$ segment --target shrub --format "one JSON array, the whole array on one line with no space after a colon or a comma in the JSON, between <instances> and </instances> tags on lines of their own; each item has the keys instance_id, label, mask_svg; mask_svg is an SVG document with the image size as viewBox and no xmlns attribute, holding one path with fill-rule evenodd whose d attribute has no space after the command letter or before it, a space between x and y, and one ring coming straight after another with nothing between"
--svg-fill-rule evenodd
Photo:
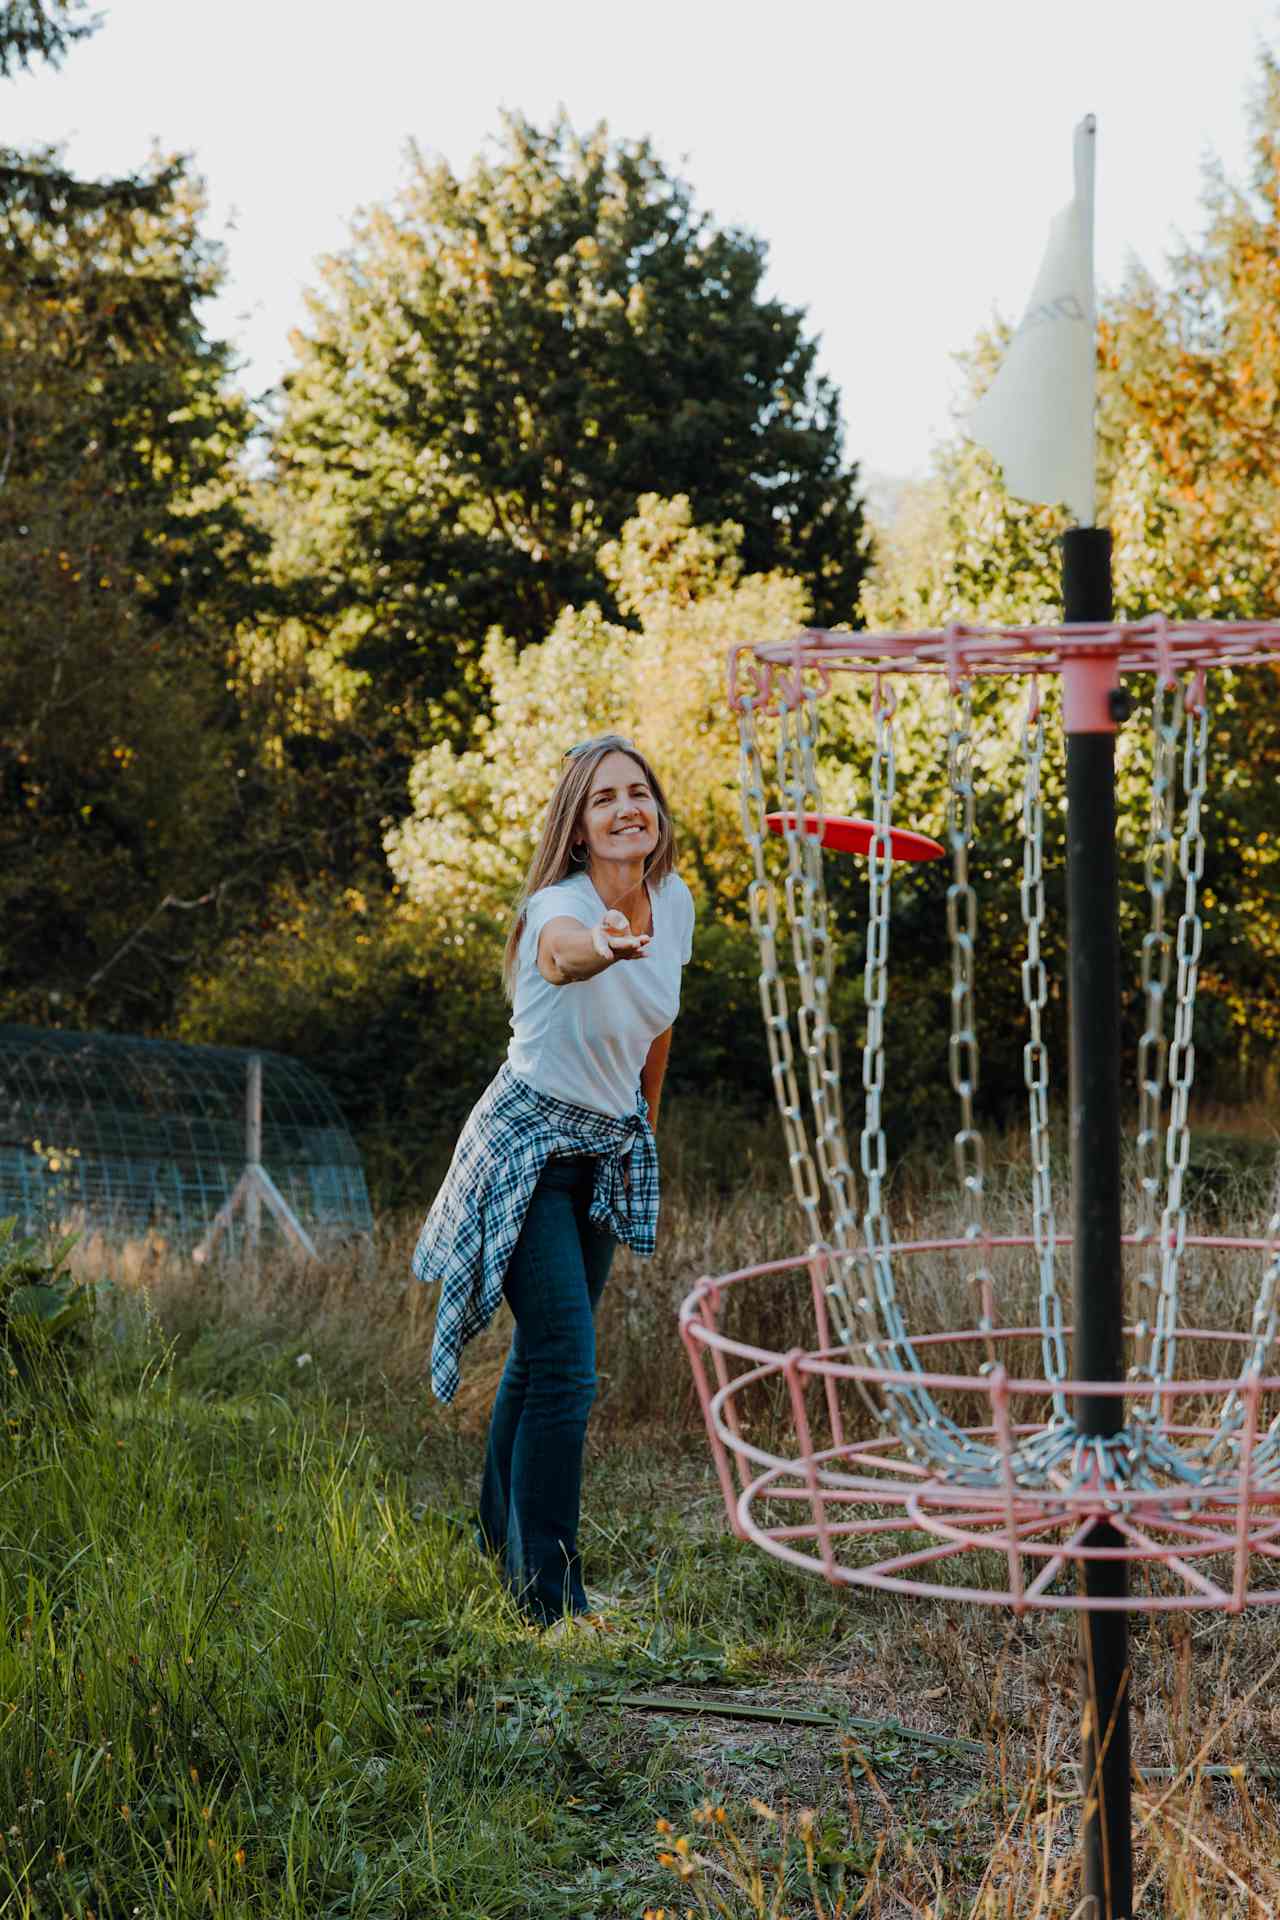
<instances>
[{"instance_id":1,"label":"shrub","mask_svg":"<svg viewBox=\"0 0 1280 1920\"><path fill-rule=\"evenodd\" d=\"M37 1237L19 1238L17 1216L0 1219L0 1347L9 1379L45 1385L69 1379L76 1360L83 1355L95 1299L95 1287L78 1282L68 1270L67 1259L79 1236L71 1235L49 1246Z\"/></svg>"}]
</instances>

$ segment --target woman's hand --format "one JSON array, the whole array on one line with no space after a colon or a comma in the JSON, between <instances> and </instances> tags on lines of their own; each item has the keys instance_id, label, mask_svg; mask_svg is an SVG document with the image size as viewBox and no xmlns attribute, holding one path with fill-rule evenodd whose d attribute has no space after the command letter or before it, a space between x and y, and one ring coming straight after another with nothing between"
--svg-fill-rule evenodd
<instances>
[{"instance_id":1,"label":"woman's hand","mask_svg":"<svg viewBox=\"0 0 1280 1920\"><path fill-rule=\"evenodd\" d=\"M602 959L610 961L642 957L650 941L651 934L633 934L626 916L619 909L606 910L600 923L590 931L593 946Z\"/></svg>"},{"instance_id":2,"label":"woman's hand","mask_svg":"<svg viewBox=\"0 0 1280 1920\"><path fill-rule=\"evenodd\" d=\"M549 922L540 935L537 959L538 969L550 984L558 986L589 980L604 972L617 961L639 959L646 952L651 935L633 934L625 915L618 909L607 910L599 923L591 927L571 917L559 917Z\"/></svg>"}]
</instances>

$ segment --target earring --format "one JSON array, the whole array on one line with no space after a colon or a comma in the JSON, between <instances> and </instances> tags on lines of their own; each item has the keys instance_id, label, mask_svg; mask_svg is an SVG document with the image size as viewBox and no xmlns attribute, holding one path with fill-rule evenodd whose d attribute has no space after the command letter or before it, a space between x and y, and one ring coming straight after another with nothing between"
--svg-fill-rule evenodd
<instances>
[{"instance_id":1,"label":"earring","mask_svg":"<svg viewBox=\"0 0 1280 1920\"><path fill-rule=\"evenodd\" d=\"M576 842L571 846L570 853L571 862L576 865L585 866L587 862L587 856L584 843Z\"/></svg>"}]
</instances>

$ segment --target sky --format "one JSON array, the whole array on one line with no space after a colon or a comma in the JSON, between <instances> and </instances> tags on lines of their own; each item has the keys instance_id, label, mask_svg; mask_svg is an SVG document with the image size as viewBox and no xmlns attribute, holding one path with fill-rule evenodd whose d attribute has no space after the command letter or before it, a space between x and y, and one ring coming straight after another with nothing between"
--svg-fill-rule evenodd
<instances>
[{"instance_id":1,"label":"sky","mask_svg":"<svg viewBox=\"0 0 1280 1920\"><path fill-rule=\"evenodd\" d=\"M208 231L226 243L228 287L205 311L210 330L235 343L244 385L256 395L282 377L319 257L342 248L357 209L394 198L410 140L461 172L495 134L503 107L545 124L561 106L579 128L604 120L617 136L648 136L717 221L755 231L769 243L768 292L806 311L824 370L841 390L848 452L878 484L925 471L933 442L949 433L962 388L954 357L997 312L1016 321L1030 291L1052 213L1071 196L1072 127L1088 111L1097 115L1096 265L1100 289L1118 286L1134 260L1161 274L1170 247L1201 231L1204 165L1215 160L1239 180L1248 166L1247 110L1264 46L1280 47L1280 5L1236 0L852 0L472 0L100 0L102 31L70 52L65 66L0 81L0 140L15 146L62 141L73 169L91 175L131 171L153 147L191 154L210 194Z\"/></svg>"}]
</instances>

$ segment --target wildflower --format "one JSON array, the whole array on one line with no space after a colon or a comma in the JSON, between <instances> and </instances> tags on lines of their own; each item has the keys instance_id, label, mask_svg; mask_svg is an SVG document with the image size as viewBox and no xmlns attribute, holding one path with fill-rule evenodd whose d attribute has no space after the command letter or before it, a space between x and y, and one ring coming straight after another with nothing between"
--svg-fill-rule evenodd
<instances>
[{"instance_id":1,"label":"wildflower","mask_svg":"<svg viewBox=\"0 0 1280 1920\"><path fill-rule=\"evenodd\" d=\"M296 1356L295 1361L295 1367L301 1370L313 1364L313 1356L308 1352L304 1352Z\"/></svg>"},{"instance_id":2,"label":"wildflower","mask_svg":"<svg viewBox=\"0 0 1280 1920\"><path fill-rule=\"evenodd\" d=\"M778 1815L774 1810L757 1798L753 1797L748 1801L751 1808L760 1818L770 1821L777 1821Z\"/></svg>"},{"instance_id":3,"label":"wildflower","mask_svg":"<svg viewBox=\"0 0 1280 1920\"><path fill-rule=\"evenodd\" d=\"M246 1853L244 1847L237 1848L233 1856L235 1865L239 1868L243 1868L246 1863Z\"/></svg>"},{"instance_id":4,"label":"wildflower","mask_svg":"<svg viewBox=\"0 0 1280 1920\"><path fill-rule=\"evenodd\" d=\"M131 1819L131 1808L129 1803L122 1803L119 1808L120 1815L127 1824Z\"/></svg>"},{"instance_id":5,"label":"wildflower","mask_svg":"<svg viewBox=\"0 0 1280 1920\"><path fill-rule=\"evenodd\" d=\"M655 1830L661 1834L671 1834L674 1830L671 1822L663 1818L659 1818L655 1823Z\"/></svg>"}]
</instances>

